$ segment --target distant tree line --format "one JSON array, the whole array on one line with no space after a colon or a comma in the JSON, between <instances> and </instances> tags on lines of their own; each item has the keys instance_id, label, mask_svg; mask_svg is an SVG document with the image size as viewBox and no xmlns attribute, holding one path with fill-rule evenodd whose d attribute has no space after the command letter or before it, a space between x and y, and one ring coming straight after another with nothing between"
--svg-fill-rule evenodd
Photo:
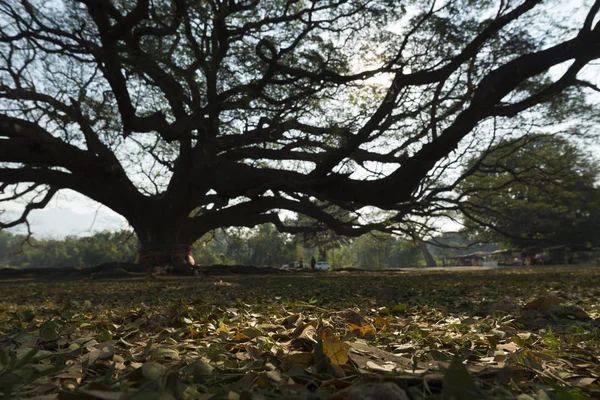
<instances>
[{"instance_id":1,"label":"distant tree line","mask_svg":"<svg viewBox=\"0 0 600 400\"><path fill-rule=\"evenodd\" d=\"M352 239L323 235L318 238L301 235L280 234L272 224L265 224L251 229L218 229L195 242L192 249L196 264L203 265L226 264L235 264L280 267L293 261L301 261L308 265L312 256L318 261L328 261L336 268L354 267L368 269L376 269L418 266L425 265L421 249L410 241L402 240L392 235L380 233L371 233ZM133 262L137 259L138 238L130 231L108 232L100 232L88 237L69 236L62 240L30 238L28 242L24 242L25 236L12 234L6 231L0 231L0 267L33 268L56 267L88 267L107 262Z\"/></svg>"},{"instance_id":2,"label":"distant tree line","mask_svg":"<svg viewBox=\"0 0 600 400\"><path fill-rule=\"evenodd\" d=\"M137 240L131 232L124 231L116 232L103 231L87 237L68 236L61 240L51 239L40 240L32 238L25 242L25 236L12 234L6 231L0 231L0 267L9 266L23 268L66 267L81 267L97 265L106 262L133 262L136 256Z\"/></svg>"}]
</instances>

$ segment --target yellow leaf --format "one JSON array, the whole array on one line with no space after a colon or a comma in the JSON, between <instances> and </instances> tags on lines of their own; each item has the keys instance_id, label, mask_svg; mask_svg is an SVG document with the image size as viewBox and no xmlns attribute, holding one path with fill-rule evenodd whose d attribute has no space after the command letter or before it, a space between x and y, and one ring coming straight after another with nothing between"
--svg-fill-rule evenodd
<instances>
[{"instance_id":1,"label":"yellow leaf","mask_svg":"<svg viewBox=\"0 0 600 400\"><path fill-rule=\"evenodd\" d=\"M228 333L229 331L228 327L222 322L224 321L220 321L219 326L219 327L216 331L217 334L224 333Z\"/></svg>"},{"instance_id":2,"label":"yellow leaf","mask_svg":"<svg viewBox=\"0 0 600 400\"><path fill-rule=\"evenodd\" d=\"M348 359L348 351L350 347L347 343L327 341L323 343L323 350L324 354L328 356L332 364L343 364L347 363Z\"/></svg>"},{"instance_id":3,"label":"yellow leaf","mask_svg":"<svg viewBox=\"0 0 600 400\"><path fill-rule=\"evenodd\" d=\"M376 330L374 326L370 325L366 325L362 327L361 328L361 338L370 338L375 336L377 331Z\"/></svg>"},{"instance_id":4,"label":"yellow leaf","mask_svg":"<svg viewBox=\"0 0 600 400\"><path fill-rule=\"evenodd\" d=\"M377 316L374 322L374 326L379 330L380 330L389 325L389 322L384 318Z\"/></svg>"},{"instance_id":5,"label":"yellow leaf","mask_svg":"<svg viewBox=\"0 0 600 400\"><path fill-rule=\"evenodd\" d=\"M250 337L249 337L242 333L238 331L237 331L234 338L234 341L237 341L242 342L250 340Z\"/></svg>"},{"instance_id":6,"label":"yellow leaf","mask_svg":"<svg viewBox=\"0 0 600 400\"><path fill-rule=\"evenodd\" d=\"M376 333L376 328L371 325L360 326L352 324L349 324L348 329L349 327L350 332L355 334L359 336L357 337L364 338L370 338L374 337Z\"/></svg>"}]
</instances>

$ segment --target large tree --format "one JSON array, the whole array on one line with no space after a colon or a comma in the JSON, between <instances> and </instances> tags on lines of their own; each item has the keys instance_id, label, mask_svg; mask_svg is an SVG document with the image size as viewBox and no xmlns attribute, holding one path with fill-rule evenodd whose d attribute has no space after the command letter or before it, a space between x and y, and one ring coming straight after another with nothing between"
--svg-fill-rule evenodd
<instances>
[{"instance_id":1,"label":"large tree","mask_svg":"<svg viewBox=\"0 0 600 400\"><path fill-rule=\"evenodd\" d=\"M597 245L600 241L600 189L597 185L599 172L596 161L570 140L556 135L532 135L515 140L506 140L484 154L482 158L475 158L467 165L465 173L469 175L461 184L460 207L466 218L466 224L478 240L498 242L503 242L515 247L565 245Z\"/></svg>"},{"instance_id":2,"label":"large tree","mask_svg":"<svg viewBox=\"0 0 600 400\"><path fill-rule=\"evenodd\" d=\"M0 3L0 180L5 202L20 198L29 202L20 218L1 222L2 229L26 222L29 211L46 206L60 189L72 189L113 209L131 223L148 254L178 252L214 228L274 223L280 231L297 233L309 228L285 225L279 217L283 209L316 219L339 234L356 235L375 229L403 232L406 220L421 225L425 217L444 212L445 202L457 185L444 179L470 145L480 145L542 117L545 123L563 122L566 110L576 117L586 92L598 88L580 72L600 55L600 28L597 17L600 1L583 4L578 13L554 10L562 1L520 0L456 0L419 2L395 0L205 0L5 0ZM341 220L327 210L340 208L354 214L355 218Z\"/></svg>"}]
</instances>

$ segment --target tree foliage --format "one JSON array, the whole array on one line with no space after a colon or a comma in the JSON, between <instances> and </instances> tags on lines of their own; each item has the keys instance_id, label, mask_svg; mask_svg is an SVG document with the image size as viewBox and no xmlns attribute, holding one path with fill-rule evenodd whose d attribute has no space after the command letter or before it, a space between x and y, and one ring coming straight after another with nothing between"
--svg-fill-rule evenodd
<instances>
[{"instance_id":1,"label":"tree foliage","mask_svg":"<svg viewBox=\"0 0 600 400\"><path fill-rule=\"evenodd\" d=\"M467 218L467 223L480 240L502 242L518 247L537 245L547 246L556 245L597 245L600 241L600 189L597 184L599 172L596 161L569 140L556 135L535 135L517 140L503 142L486 153L484 157L472 160L466 168L470 175L461 185L462 198L461 209Z\"/></svg>"},{"instance_id":2,"label":"tree foliage","mask_svg":"<svg viewBox=\"0 0 600 400\"><path fill-rule=\"evenodd\" d=\"M23 245L24 235L13 235L3 230L0 234L0 266L8 266L24 268L65 267L81 267L92 266L108 262L133 262L136 256L137 245L135 236L126 231L118 232L100 232L90 237L82 237L68 236L62 240L51 239L39 240L30 237L27 243Z\"/></svg>"},{"instance_id":3,"label":"tree foliage","mask_svg":"<svg viewBox=\"0 0 600 400\"><path fill-rule=\"evenodd\" d=\"M20 218L0 222L3 229L26 221L29 211L46 206L59 189L73 189L109 207L129 220L148 252L153 246L188 245L215 228L273 223L282 232L301 233L310 228L285 225L278 213L284 209L319 221L339 234L359 235L374 229L404 233L407 226L447 212L457 183L451 177L466 148L488 143L537 119L552 125L590 110L583 106L586 93L598 88L579 72L600 56L599 1L583 5L579 13L554 12L560 1L523 0L519 1L462 0L417 2L380 0L283 1L101 0L10 0L0 3L0 184L5 202L21 198L29 202ZM329 211L332 205L354 216L343 220ZM562 67L562 74L548 72L557 65Z\"/></svg>"}]
</instances>

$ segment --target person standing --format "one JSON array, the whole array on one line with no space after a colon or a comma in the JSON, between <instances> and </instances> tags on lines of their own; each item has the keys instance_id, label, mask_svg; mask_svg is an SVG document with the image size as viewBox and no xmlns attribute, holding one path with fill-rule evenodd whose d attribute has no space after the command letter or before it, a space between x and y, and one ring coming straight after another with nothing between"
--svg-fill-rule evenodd
<instances>
[{"instance_id":1,"label":"person standing","mask_svg":"<svg viewBox=\"0 0 600 400\"><path fill-rule=\"evenodd\" d=\"M311 269L315 269L316 264L316 260L314 256L313 255L310 262L311 268Z\"/></svg>"}]
</instances>

